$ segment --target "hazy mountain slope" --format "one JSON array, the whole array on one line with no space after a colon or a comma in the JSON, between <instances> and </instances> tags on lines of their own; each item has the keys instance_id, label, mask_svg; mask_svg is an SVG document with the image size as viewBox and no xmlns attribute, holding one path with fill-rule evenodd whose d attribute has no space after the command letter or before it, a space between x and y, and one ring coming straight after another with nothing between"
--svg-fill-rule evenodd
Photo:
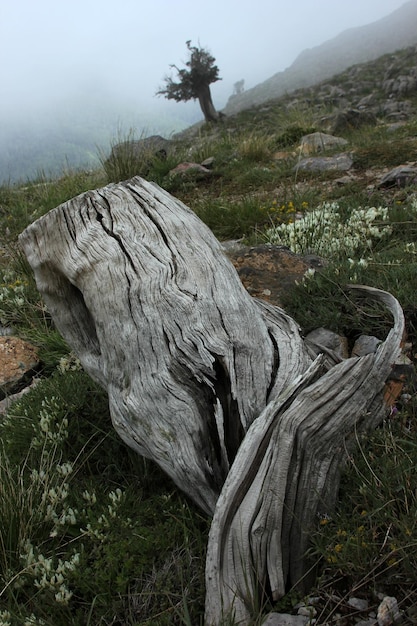
<instances>
[{"instance_id":1,"label":"hazy mountain slope","mask_svg":"<svg viewBox=\"0 0 417 626\"><path fill-rule=\"evenodd\" d=\"M230 114L277 97L294 90L313 85L330 77L357 63L363 63L377 58L383 55L417 43L417 0L411 0L389 15L373 23L360 27L346 30L337 36L314 48L305 50L299 55L292 65L283 72L279 72L270 78L240 95L232 96L223 112Z\"/></svg>"},{"instance_id":2,"label":"hazy mountain slope","mask_svg":"<svg viewBox=\"0 0 417 626\"><path fill-rule=\"evenodd\" d=\"M5 115L0 121L0 185L36 179L41 173L53 177L60 174L65 168L96 168L99 164L98 151L110 152L111 143L124 139L133 131L138 139L142 134L153 134L157 132L168 136L189 126L196 118L181 119L181 109L176 116L168 110L135 107L133 103L116 97L109 92L89 94L75 94L73 98L65 99L41 110L28 110L25 116L9 117Z\"/></svg>"}]
</instances>

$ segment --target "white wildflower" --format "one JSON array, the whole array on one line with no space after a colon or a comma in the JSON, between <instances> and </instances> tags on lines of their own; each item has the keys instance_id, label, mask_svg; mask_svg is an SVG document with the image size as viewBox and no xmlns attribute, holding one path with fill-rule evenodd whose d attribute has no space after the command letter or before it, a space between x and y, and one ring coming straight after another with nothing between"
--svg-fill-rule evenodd
<instances>
[{"instance_id":1,"label":"white wildflower","mask_svg":"<svg viewBox=\"0 0 417 626\"><path fill-rule=\"evenodd\" d=\"M351 255L362 246L372 247L374 241L391 234L392 228L387 222L389 215L388 208L382 207L373 207L354 209L346 222L341 218L338 203L326 203L307 213L297 222L290 224L281 224L270 229L266 233L267 238L270 243L288 246L293 252L304 253L313 250L317 253L325 256L342 255Z\"/></svg>"},{"instance_id":2,"label":"white wildflower","mask_svg":"<svg viewBox=\"0 0 417 626\"><path fill-rule=\"evenodd\" d=\"M315 275L316 271L314 268L309 268L304 274L304 279L309 280Z\"/></svg>"},{"instance_id":3,"label":"white wildflower","mask_svg":"<svg viewBox=\"0 0 417 626\"><path fill-rule=\"evenodd\" d=\"M73 471L73 467L72 463L68 462L56 466L56 470L58 474L65 477L70 475Z\"/></svg>"},{"instance_id":4,"label":"white wildflower","mask_svg":"<svg viewBox=\"0 0 417 626\"><path fill-rule=\"evenodd\" d=\"M94 505L97 501L96 495L95 492L90 493L89 491L85 490L82 494L83 499L90 505Z\"/></svg>"},{"instance_id":5,"label":"white wildflower","mask_svg":"<svg viewBox=\"0 0 417 626\"><path fill-rule=\"evenodd\" d=\"M11 614L6 610L2 611L0 611L0 626L11 626Z\"/></svg>"},{"instance_id":6,"label":"white wildflower","mask_svg":"<svg viewBox=\"0 0 417 626\"><path fill-rule=\"evenodd\" d=\"M60 604L67 605L73 594L74 593L70 591L63 585L61 585L58 592L56 593L55 594L55 598L56 602Z\"/></svg>"}]
</instances>

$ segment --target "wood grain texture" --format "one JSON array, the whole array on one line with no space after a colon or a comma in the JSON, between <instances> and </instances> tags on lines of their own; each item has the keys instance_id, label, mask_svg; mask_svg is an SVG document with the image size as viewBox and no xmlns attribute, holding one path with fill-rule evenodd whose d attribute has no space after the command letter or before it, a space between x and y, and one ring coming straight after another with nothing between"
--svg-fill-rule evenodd
<instances>
[{"instance_id":1,"label":"wood grain texture","mask_svg":"<svg viewBox=\"0 0 417 626\"><path fill-rule=\"evenodd\" d=\"M331 513L338 493L341 466L360 433L376 426L388 414L383 402L383 390L385 381L390 372L392 360L399 352L404 329L403 315L397 301L389 294L368 288L354 287L356 291L381 300L389 307L394 317L394 327L377 352L363 357L347 359L327 370L325 355L320 355L310 367L269 403L247 432L221 493L211 527L206 561L206 624L219 624L222 612L233 612L238 623L250 623L251 608L259 603L260 590L267 590L276 601L290 588L297 587L305 593L309 588L308 565L306 558L310 533L322 515Z\"/></svg>"},{"instance_id":2,"label":"wood grain texture","mask_svg":"<svg viewBox=\"0 0 417 626\"><path fill-rule=\"evenodd\" d=\"M225 257L217 240L192 211L158 187L141 179L134 180L86 193L58 207L31 225L20 237L21 244L34 271L37 285L59 330L78 355L86 371L108 391L113 423L122 438L142 455L152 458L207 512L212 514L223 483L245 431L266 404L269 389L275 377L276 347L257 304L245 291L232 265Z\"/></svg>"},{"instance_id":3,"label":"wood grain texture","mask_svg":"<svg viewBox=\"0 0 417 626\"><path fill-rule=\"evenodd\" d=\"M362 295L383 301L393 314L393 329L375 354L343 361L328 354L313 359L294 321L280 309L249 296L212 233L191 210L156 185L137 178L83 194L53 209L26 229L19 240L35 275L37 285L60 332L79 357L86 371L107 390L113 425L122 438L139 453L156 461L188 496L213 518L208 547L206 574L206 623L220 625L223 613L233 612L242 625L251 622L251 607L266 591L276 600L292 585L303 585L308 566L305 556L310 532L320 514L330 511L337 495L341 463L359 431L375 427L387 413L382 401L384 383L399 351L405 323L399 303L387 293L363 287L351 288Z\"/></svg>"}]
</instances>

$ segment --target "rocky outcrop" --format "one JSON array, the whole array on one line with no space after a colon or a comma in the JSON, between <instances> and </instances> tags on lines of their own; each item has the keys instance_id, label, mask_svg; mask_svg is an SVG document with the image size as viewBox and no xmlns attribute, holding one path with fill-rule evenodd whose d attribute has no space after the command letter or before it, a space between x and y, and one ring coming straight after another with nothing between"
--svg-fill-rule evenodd
<instances>
[{"instance_id":1,"label":"rocky outcrop","mask_svg":"<svg viewBox=\"0 0 417 626\"><path fill-rule=\"evenodd\" d=\"M351 169L353 165L353 159L348 153L342 153L333 156L323 157L325 156L315 157L308 157L299 160L294 168L294 171L316 171L320 172L325 171L347 171Z\"/></svg>"},{"instance_id":2,"label":"rocky outcrop","mask_svg":"<svg viewBox=\"0 0 417 626\"><path fill-rule=\"evenodd\" d=\"M377 123L377 116L371 111L349 108L337 111L332 115L322 118L319 123L320 127L332 134L337 133L341 133L366 126L375 126Z\"/></svg>"},{"instance_id":3,"label":"rocky outcrop","mask_svg":"<svg viewBox=\"0 0 417 626\"><path fill-rule=\"evenodd\" d=\"M137 140L127 140L113 146L110 154L109 159L116 159L127 155L134 158L139 159L142 157L151 158L155 156L163 158L166 157L172 142L158 135L155 135Z\"/></svg>"},{"instance_id":4,"label":"rocky outcrop","mask_svg":"<svg viewBox=\"0 0 417 626\"><path fill-rule=\"evenodd\" d=\"M409 185L417 185L417 167L413 166L405 165L400 165L393 169L383 176L379 183L379 188L391 188L396 187L400 188L405 187Z\"/></svg>"},{"instance_id":5,"label":"rocky outcrop","mask_svg":"<svg viewBox=\"0 0 417 626\"><path fill-rule=\"evenodd\" d=\"M228 115L272 99L281 97L296 90L308 87L330 78L352 66L369 62L380 57L417 44L417 31L415 27L417 20L417 0L411 0L387 16L373 23L344 31L337 36L311 49L304 50L289 68L272 76L272 77L239 95L231 96L224 111ZM374 79L371 74L370 81Z\"/></svg>"}]
</instances>

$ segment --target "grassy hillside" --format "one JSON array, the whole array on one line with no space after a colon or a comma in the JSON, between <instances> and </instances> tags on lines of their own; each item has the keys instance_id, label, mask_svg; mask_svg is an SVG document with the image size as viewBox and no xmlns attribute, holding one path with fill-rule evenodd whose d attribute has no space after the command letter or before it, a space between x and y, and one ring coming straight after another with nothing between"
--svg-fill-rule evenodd
<instances>
[{"instance_id":1,"label":"grassy hillside","mask_svg":"<svg viewBox=\"0 0 417 626\"><path fill-rule=\"evenodd\" d=\"M240 239L251 245L270 242L288 246L298 253L317 253L326 260L324 269L309 273L286 294L284 306L306 332L321 325L342 333L348 329L384 338L391 322L386 314L351 301L343 288L348 282L367 284L392 291L404 307L411 346L407 354L414 363L417 350L417 185L379 187L382 176L393 167L417 164L417 109L415 97L407 121L393 127L382 117L377 124L343 132L354 164L350 172L299 170L301 136L318 129L318 110L309 93L298 93L296 108L285 98L226 118L221 125L200 127L183 134L165 161L148 154L134 160L127 150L126 158L88 172L67 172L59 178L0 188L0 324L38 345L43 367L39 384L11 408L0 424L0 624L61 626L203 624L204 601L204 561L209 523L154 465L131 452L113 433L105 394L90 381L57 332L16 242L25 226L60 203L84 191L139 174L153 180L190 206L221 240ZM319 520L311 538L311 558L318 571L313 591L315 624L353 624L375 611L383 595L396 597L406 625L415 623L416 608L417 500L416 389L410 386L381 428L359 443L345 470L337 510ZM168 172L182 160L201 162L209 157L214 157L212 173L204 178L171 176ZM267 611L295 612L302 597L292 590L278 603L267 602L253 614L253 624L259 624ZM366 601L368 608L356 609L347 602L352 596Z\"/></svg>"}]
</instances>

